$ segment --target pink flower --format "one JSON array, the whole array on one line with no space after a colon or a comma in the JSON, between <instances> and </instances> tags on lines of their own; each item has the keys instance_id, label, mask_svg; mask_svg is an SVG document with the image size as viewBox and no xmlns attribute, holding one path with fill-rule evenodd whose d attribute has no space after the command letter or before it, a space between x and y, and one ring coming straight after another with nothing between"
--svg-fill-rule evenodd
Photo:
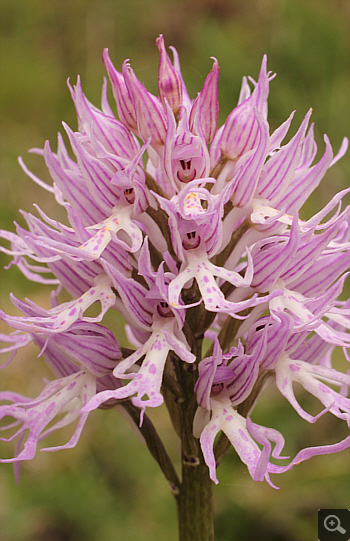
<instances>
[{"instance_id":1,"label":"pink flower","mask_svg":"<svg viewBox=\"0 0 350 541\"><path fill-rule=\"evenodd\" d=\"M274 429L253 422L260 394L269 392L269 380L291 404L303 421L315 423L326 411L350 425L349 376L332 367L332 350L349 347L350 301L339 300L350 265L350 208L340 209L349 189L336 194L326 206L309 219L300 220L299 212L328 169L347 152L346 138L335 157L327 135L321 157L315 162L316 150L310 109L288 143L282 144L290 129L294 112L272 133L268 122L269 85L276 75L268 71L264 55L257 81L244 77L238 102L221 127L218 127L219 62L214 57L211 70L194 100L190 100L174 47L170 59L161 34L156 41L159 52L158 97L149 92L135 74L127 59L119 72L113 67L106 48L103 55L119 118L115 118L107 98L107 88L104 83L100 110L87 101L79 77L75 85L68 84L78 116L78 131L64 125L73 154L69 153L60 134L56 153L47 141L43 150L32 150L44 157L53 185L46 184L19 162L29 177L52 195L68 217L65 223L52 219L36 206L39 217L23 212L26 228L16 224L16 232L0 231L6 246L1 247L27 279L55 288L50 297L50 308L42 308L30 300L22 301L11 294L11 301L23 315L12 315L0 310L0 319L15 331L0 337L10 355L7 365L19 350L34 341L55 377L35 400L10 392L1 393L0 417L11 416L20 427L7 441L20 437L13 462L34 458L38 442L63 425L78 422L70 442L44 450L74 447L91 410L117 405L127 410L142 432L149 423L144 411L166 403L177 432L195 450L199 439L203 456L199 452L193 461L205 459L210 476L216 484L215 436L222 430L256 482L266 480L271 486L270 474L288 470L298 462L319 454L333 453L349 447L349 437L333 445L320 445L302 450L284 466L272 462L283 458L284 437ZM321 402L321 411L313 416L303 409L292 390L295 381ZM121 318L113 329L115 311L125 319L128 344L120 346L112 331L99 324L109 312L111 328L118 334ZM148 442L152 453L163 466L164 453Z\"/></svg>"}]
</instances>

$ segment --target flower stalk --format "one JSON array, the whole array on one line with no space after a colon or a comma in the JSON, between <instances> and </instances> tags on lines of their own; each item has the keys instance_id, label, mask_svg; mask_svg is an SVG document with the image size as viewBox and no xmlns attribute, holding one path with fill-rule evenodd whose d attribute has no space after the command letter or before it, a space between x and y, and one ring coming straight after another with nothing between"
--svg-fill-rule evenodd
<instances>
[{"instance_id":1,"label":"flower stalk","mask_svg":"<svg viewBox=\"0 0 350 541\"><path fill-rule=\"evenodd\" d=\"M179 531L179 541L214 541L214 517L213 494L213 483L209 476L208 469L200 452L200 455L195 464L193 459L189 459L184 455L182 455L182 482L179 494L176 497Z\"/></svg>"}]
</instances>

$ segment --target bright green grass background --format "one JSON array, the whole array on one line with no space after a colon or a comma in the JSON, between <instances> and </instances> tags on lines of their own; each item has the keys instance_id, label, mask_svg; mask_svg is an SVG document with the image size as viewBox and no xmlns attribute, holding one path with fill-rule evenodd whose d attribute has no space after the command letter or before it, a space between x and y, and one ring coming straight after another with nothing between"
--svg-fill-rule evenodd
<instances>
[{"instance_id":1,"label":"bright green grass background","mask_svg":"<svg viewBox=\"0 0 350 541\"><path fill-rule=\"evenodd\" d=\"M124 58L130 58L136 74L151 92L157 93L158 51L154 42L159 33L164 33L166 45L175 45L180 55L182 70L191 96L195 97L212 65L211 56L217 57L220 65L219 99L221 123L236 104L243 74L257 77L263 53L268 53L268 68L278 74L270 86L269 122L274 129L287 118L292 110L297 110L291 133L295 131L309 107L313 107L316 137L321 153L324 149L323 133L327 133L336 152L344 135L349 136L349 2L345 0L118 0L1 0L1 77L0 92L1 114L1 228L12 229L12 220L22 221L17 208L32 212L32 203L37 201L47 214L58 219L64 219L52 198L26 178L17 163L17 156L22 155L27 165L41 178L50 180L40 157L27 154L27 148L42 147L47 138L53 147L63 119L75 129L75 112L65 83L68 76L74 84L77 74L82 76L83 89L90 100L98 106L104 70L101 58L102 49L108 46L113 63L119 69ZM175 507L167 485L156 464L134 434L126 420L113 410L92 412L77 448L52 454L39 452L34 461L23 465L20 486L15 486L11 465L1 465L0 541L175 541L177 537ZM266 483L254 483L232 449L218 470L219 486L215 487L216 541L250 540L262 538L274 541L309 541L317 538L317 509L350 506L348 453L316 458L273 480L281 489L275 492ZM294 454L302 447L338 441L345 436L343 425L327 415L313 426L300 419L284 399L271 386L256 410L254 420L281 430L287 439L286 454ZM42 377L51 377L34 348L26 348L2 374L2 388L17 390L34 397L43 389ZM47 308L49 288L25 282L16 268L1 272L1 299L5 310L15 313L8 300L9 290L21 298L27 296ZM304 212L305 216L320 209L333 194L349 185L349 161L346 157L329 172ZM174 460L178 464L177 441L170 428L166 411L161 409L151 413ZM71 431L53 435L47 445L67 442ZM11 456L14 447L4 443L1 447L2 456ZM312 411L316 411L314 402L305 397L303 403ZM108 317L108 326L122 325L112 316ZM9 261L1 256L1 267Z\"/></svg>"}]
</instances>

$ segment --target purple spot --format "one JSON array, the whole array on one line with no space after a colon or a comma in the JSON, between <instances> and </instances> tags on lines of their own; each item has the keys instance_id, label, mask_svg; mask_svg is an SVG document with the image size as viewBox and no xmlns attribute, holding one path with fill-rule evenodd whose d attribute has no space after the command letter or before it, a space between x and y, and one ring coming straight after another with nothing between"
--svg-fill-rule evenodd
<instances>
[{"instance_id":1,"label":"purple spot","mask_svg":"<svg viewBox=\"0 0 350 541\"><path fill-rule=\"evenodd\" d=\"M46 408L45 413L46 415L50 415L54 409L55 407L55 402L53 402Z\"/></svg>"},{"instance_id":2,"label":"purple spot","mask_svg":"<svg viewBox=\"0 0 350 541\"><path fill-rule=\"evenodd\" d=\"M209 280L208 276L204 276L203 279L206 284L207 282L208 284Z\"/></svg>"},{"instance_id":3,"label":"purple spot","mask_svg":"<svg viewBox=\"0 0 350 541\"><path fill-rule=\"evenodd\" d=\"M328 386L321 384L323 383L319 383L319 385L318 386L320 390L324 393L330 393L331 391L332 390L327 387Z\"/></svg>"},{"instance_id":4,"label":"purple spot","mask_svg":"<svg viewBox=\"0 0 350 541\"><path fill-rule=\"evenodd\" d=\"M225 420L228 421L232 420L234 418L232 417L234 416L230 415L226 417Z\"/></svg>"},{"instance_id":5,"label":"purple spot","mask_svg":"<svg viewBox=\"0 0 350 541\"><path fill-rule=\"evenodd\" d=\"M67 391L69 391L73 389L76 385L76 382L72 382L72 384L71 382L67 388Z\"/></svg>"},{"instance_id":6,"label":"purple spot","mask_svg":"<svg viewBox=\"0 0 350 541\"><path fill-rule=\"evenodd\" d=\"M246 440L244 441L249 441L249 439L245 433L242 429L239 429L239 433L242 439Z\"/></svg>"},{"instance_id":7,"label":"purple spot","mask_svg":"<svg viewBox=\"0 0 350 541\"><path fill-rule=\"evenodd\" d=\"M211 288L209 287L206 289L207 293L210 293L211 292Z\"/></svg>"},{"instance_id":8,"label":"purple spot","mask_svg":"<svg viewBox=\"0 0 350 541\"><path fill-rule=\"evenodd\" d=\"M160 350L162 349L162 345L160 340L157 339L152 345L150 349L151 350L155 349Z\"/></svg>"},{"instance_id":9,"label":"purple spot","mask_svg":"<svg viewBox=\"0 0 350 541\"><path fill-rule=\"evenodd\" d=\"M156 365L152 364L149 368L149 371L151 374L155 374L157 370Z\"/></svg>"},{"instance_id":10,"label":"purple spot","mask_svg":"<svg viewBox=\"0 0 350 541\"><path fill-rule=\"evenodd\" d=\"M290 369L293 371L300 371L300 367L299 366L294 364L290 364Z\"/></svg>"},{"instance_id":11,"label":"purple spot","mask_svg":"<svg viewBox=\"0 0 350 541\"><path fill-rule=\"evenodd\" d=\"M76 312L77 310L75 306L69 313L70 316L73 316Z\"/></svg>"}]
</instances>

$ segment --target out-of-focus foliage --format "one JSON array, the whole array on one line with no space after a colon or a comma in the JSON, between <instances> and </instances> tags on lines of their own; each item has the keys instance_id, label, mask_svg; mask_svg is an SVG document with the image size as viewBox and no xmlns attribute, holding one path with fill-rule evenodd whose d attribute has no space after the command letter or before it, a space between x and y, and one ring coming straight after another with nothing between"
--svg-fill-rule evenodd
<instances>
[{"instance_id":1,"label":"out-of-focus foliage","mask_svg":"<svg viewBox=\"0 0 350 541\"><path fill-rule=\"evenodd\" d=\"M1 0L1 9L1 138L0 145L1 228L11 229L13 220L21 221L18 207L31 212L33 202L37 202L49 216L62 219L52 198L26 178L17 163L17 156L22 155L28 166L41 178L48 180L48 173L40 157L26 154L27 149L41 146L49 138L53 147L63 119L74 128L76 124L75 113L65 81L69 76L73 84L79 72L87 98L98 106L105 71L101 59L102 48L107 47L118 70L124 58L130 58L136 74L150 91L157 93L158 52L154 39L162 32L167 46L174 45L180 54L183 74L192 98L200 90L212 63L210 56L217 56L220 66L219 98L222 120L236 104L243 74L257 77L263 53L268 53L268 68L277 73L277 79L271 83L269 120L273 127L284 121L292 109L298 109L291 130L298 125L309 107L313 106L317 143L323 152L323 133L327 133L336 152L344 135L350 136L349 101L349 3L344 0L51 0ZM90 416L87 427L76 449L52 454L40 452L32 463L22 466L21 486L15 486L11 466L1 465L1 540L6 541L93 541L97 539L131 541L173 541L177 539L175 507L167 485L147 451L136 438L127 422L117 412L99 411ZM271 541L308 541L316 537L317 509L345 507L350 496L345 454L314 458L274 481L282 489L276 492L265 484L254 483L232 450L218 470L220 484L215 490L217 514L216 541L227 541L265 538ZM338 428L326 416L313 426L304 421L272 390L265 400L264 417L255 421L280 429L295 446L289 449L291 456L299 448L324 439ZM40 391L42 377L50 377L33 348L18 356L2 375L3 387L16 389L34 397ZM17 268L1 273L1 299L5 309L11 310L8 300L9 289L21 298L27 295L40 305L47 305L49 289L23 281ZM336 192L349 185L349 160L347 156L330 171L313 198L314 212ZM175 440L165 411L153 413L175 462L179 463ZM112 329L115 323L112 316L108 322ZM1 255L1 266L9 260ZM62 443L70 436L62 432Z\"/></svg>"}]
</instances>

